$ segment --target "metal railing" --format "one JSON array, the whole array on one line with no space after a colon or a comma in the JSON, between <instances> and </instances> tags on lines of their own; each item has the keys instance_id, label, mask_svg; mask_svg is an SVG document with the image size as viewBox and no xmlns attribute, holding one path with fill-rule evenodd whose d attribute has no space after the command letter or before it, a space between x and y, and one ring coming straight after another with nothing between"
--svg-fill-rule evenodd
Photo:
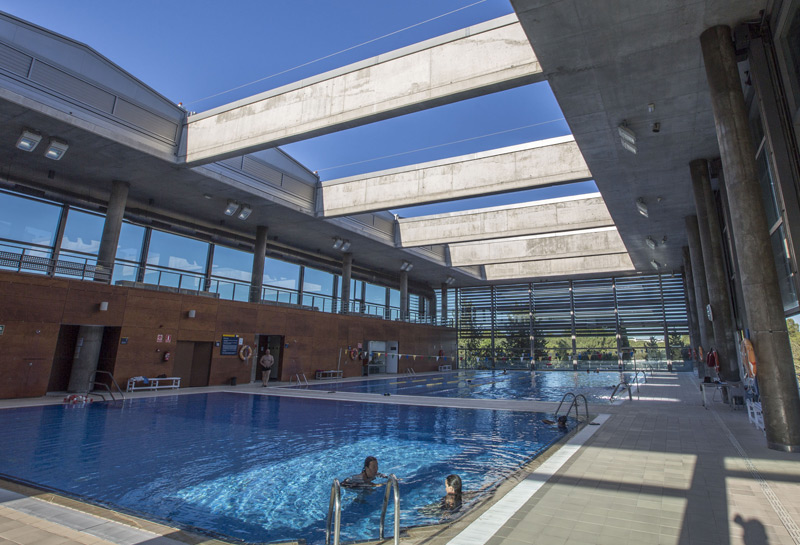
<instances>
[{"instance_id":1,"label":"metal railing","mask_svg":"<svg viewBox=\"0 0 800 545\"><path fill-rule=\"evenodd\" d=\"M332 484L330 496L329 505L326 528L326 535L325 544L328 545L339 545L340 539L341 517L341 489L339 479L334 479ZM333 543L331 544L331 527L333 521Z\"/></svg>"},{"instance_id":2,"label":"metal railing","mask_svg":"<svg viewBox=\"0 0 800 545\"><path fill-rule=\"evenodd\" d=\"M302 385L309 386L309 383L305 374L306 373L298 373L293 376L294 377L290 376L289 384L290 386L295 385L296 380L296 386L300 386Z\"/></svg>"},{"instance_id":3,"label":"metal railing","mask_svg":"<svg viewBox=\"0 0 800 545\"><path fill-rule=\"evenodd\" d=\"M90 392L92 386L95 387L101 386L109 393L112 401L116 401L113 391L106 383L97 381L96 376L98 373L109 377L112 383L116 388L121 397L121 400L124 400L124 394L119 385L116 381L112 373L102 370L94 370L96 371L92 374L92 378L90 382ZM102 400L105 400L104 396Z\"/></svg>"},{"instance_id":4,"label":"metal railing","mask_svg":"<svg viewBox=\"0 0 800 545\"><path fill-rule=\"evenodd\" d=\"M40 254L51 253L50 249L28 248L4 244L0 244L0 268L13 270L17 272L27 271L36 272L52 276L61 276L74 277L83 280L94 280L109 281L109 270L98 267L95 259L90 258L72 257L68 259L56 259Z\"/></svg>"},{"instance_id":5,"label":"metal railing","mask_svg":"<svg viewBox=\"0 0 800 545\"><path fill-rule=\"evenodd\" d=\"M632 395L632 389L628 383L624 381L622 381L617 384L612 392L611 397L610 395L609 403L613 403L614 398L618 391L623 391L627 390L629 397L630 402L633 400ZM619 389L622 388L622 390Z\"/></svg>"},{"instance_id":6,"label":"metal railing","mask_svg":"<svg viewBox=\"0 0 800 545\"><path fill-rule=\"evenodd\" d=\"M576 420L580 421L578 406L579 407L578 399L583 399L586 419L588 421L589 417L588 408L588 403L586 397L582 394L575 394L572 392L566 392L563 396L555 412L556 418L562 406L566 399L571 396L572 398L570 405L565 414L568 417L573 407L575 408Z\"/></svg>"},{"instance_id":7,"label":"metal railing","mask_svg":"<svg viewBox=\"0 0 800 545\"><path fill-rule=\"evenodd\" d=\"M394 544L399 545L400 523L400 494L398 481L395 474L390 474L387 481L382 508L379 529L379 539L384 540L385 518L391 491L393 491L394 511Z\"/></svg>"}]
</instances>

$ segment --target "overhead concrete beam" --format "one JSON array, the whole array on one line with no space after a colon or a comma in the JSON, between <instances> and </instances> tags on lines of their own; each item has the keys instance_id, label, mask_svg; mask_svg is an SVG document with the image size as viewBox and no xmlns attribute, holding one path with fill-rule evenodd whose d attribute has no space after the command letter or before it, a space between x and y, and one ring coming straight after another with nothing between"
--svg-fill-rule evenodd
<instances>
[{"instance_id":1,"label":"overhead concrete beam","mask_svg":"<svg viewBox=\"0 0 800 545\"><path fill-rule=\"evenodd\" d=\"M191 165L211 162L261 149L289 143L413 112L543 80L541 69L533 51L514 14L500 18L413 45L193 116L188 119L186 145L181 158Z\"/></svg>"},{"instance_id":2,"label":"overhead concrete beam","mask_svg":"<svg viewBox=\"0 0 800 545\"><path fill-rule=\"evenodd\" d=\"M599 192L591 194L472 210L410 218L398 219L399 235L398 246L409 247L441 243L456 243L519 236L608 227L615 225Z\"/></svg>"},{"instance_id":3,"label":"overhead concrete beam","mask_svg":"<svg viewBox=\"0 0 800 545\"><path fill-rule=\"evenodd\" d=\"M519 190L591 179L591 174L572 135L540 141L363 175L322 182L318 191L316 208L318 216L330 217L397 208Z\"/></svg>"},{"instance_id":4,"label":"overhead concrete beam","mask_svg":"<svg viewBox=\"0 0 800 545\"><path fill-rule=\"evenodd\" d=\"M515 279L535 279L551 277L566 277L571 276L630 272L634 271L634 266L627 253L548 260L498 264L489 264L484 267L486 280L491 281Z\"/></svg>"},{"instance_id":5,"label":"overhead concrete beam","mask_svg":"<svg viewBox=\"0 0 800 545\"><path fill-rule=\"evenodd\" d=\"M472 265L510 263L519 261L546 260L614 254L626 252L626 248L615 226L576 232L529 236L454 244L449 247L452 266L468 266Z\"/></svg>"}]
</instances>

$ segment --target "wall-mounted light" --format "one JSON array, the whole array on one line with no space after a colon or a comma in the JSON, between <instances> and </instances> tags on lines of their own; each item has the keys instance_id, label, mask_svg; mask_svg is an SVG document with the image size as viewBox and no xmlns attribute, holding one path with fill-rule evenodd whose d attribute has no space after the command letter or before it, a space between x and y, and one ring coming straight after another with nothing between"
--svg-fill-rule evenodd
<instances>
[{"instance_id":1,"label":"wall-mounted light","mask_svg":"<svg viewBox=\"0 0 800 545\"><path fill-rule=\"evenodd\" d=\"M349 250L351 246L351 244L349 240L345 240L340 248L342 252L345 252Z\"/></svg>"},{"instance_id":2,"label":"wall-mounted light","mask_svg":"<svg viewBox=\"0 0 800 545\"><path fill-rule=\"evenodd\" d=\"M224 212L226 216L233 216L239 209L239 204L237 201L229 200L226 207L225 212Z\"/></svg>"},{"instance_id":3,"label":"wall-mounted light","mask_svg":"<svg viewBox=\"0 0 800 545\"><path fill-rule=\"evenodd\" d=\"M248 205L247 204L243 204L241 208L237 217L241 220L245 220L249 217L252 212L252 208Z\"/></svg>"},{"instance_id":4,"label":"wall-mounted light","mask_svg":"<svg viewBox=\"0 0 800 545\"><path fill-rule=\"evenodd\" d=\"M414 266L411 262L403 261L399 270L408 272L412 270Z\"/></svg>"},{"instance_id":5,"label":"wall-mounted light","mask_svg":"<svg viewBox=\"0 0 800 545\"><path fill-rule=\"evenodd\" d=\"M659 269L660 265L657 261L651 259L650 264L654 269Z\"/></svg>"},{"instance_id":6,"label":"wall-mounted light","mask_svg":"<svg viewBox=\"0 0 800 545\"><path fill-rule=\"evenodd\" d=\"M336 236L333 240L333 249L340 249L344 241L340 238Z\"/></svg>"},{"instance_id":7,"label":"wall-mounted light","mask_svg":"<svg viewBox=\"0 0 800 545\"><path fill-rule=\"evenodd\" d=\"M649 217L649 215L648 208L645 202L642 198L638 198L636 201L636 206L639 213L645 217Z\"/></svg>"},{"instance_id":8,"label":"wall-mounted light","mask_svg":"<svg viewBox=\"0 0 800 545\"><path fill-rule=\"evenodd\" d=\"M652 238L651 236L648 236L645 241L648 247L652 250L654 250L656 247L656 243Z\"/></svg>"},{"instance_id":9,"label":"wall-mounted light","mask_svg":"<svg viewBox=\"0 0 800 545\"><path fill-rule=\"evenodd\" d=\"M54 160L60 160L64 155L69 147L67 143L63 141L55 139L51 139L47 149L45 153L45 157Z\"/></svg>"},{"instance_id":10,"label":"wall-mounted light","mask_svg":"<svg viewBox=\"0 0 800 545\"><path fill-rule=\"evenodd\" d=\"M445 282L446 285L451 285L455 282L455 278L451 276L448 276Z\"/></svg>"},{"instance_id":11,"label":"wall-mounted light","mask_svg":"<svg viewBox=\"0 0 800 545\"><path fill-rule=\"evenodd\" d=\"M192 309L190 310L188 310L187 315L188 318L193 319L196 317L196 310Z\"/></svg>"},{"instance_id":12,"label":"wall-mounted light","mask_svg":"<svg viewBox=\"0 0 800 545\"><path fill-rule=\"evenodd\" d=\"M637 153L636 140L636 136L634 132L627 126L627 122L623 120L623 123L618 126L618 132L620 139L623 148L632 153L635 154Z\"/></svg>"},{"instance_id":13,"label":"wall-mounted light","mask_svg":"<svg viewBox=\"0 0 800 545\"><path fill-rule=\"evenodd\" d=\"M18 139L16 143L16 147L24 151L30 152L34 150L38 145L42 138L41 135L33 131L25 129L22 133Z\"/></svg>"},{"instance_id":14,"label":"wall-mounted light","mask_svg":"<svg viewBox=\"0 0 800 545\"><path fill-rule=\"evenodd\" d=\"M107 311L109 303L106 301L102 301L104 302L100 302L99 306L99 310L102 311Z\"/></svg>"}]
</instances>

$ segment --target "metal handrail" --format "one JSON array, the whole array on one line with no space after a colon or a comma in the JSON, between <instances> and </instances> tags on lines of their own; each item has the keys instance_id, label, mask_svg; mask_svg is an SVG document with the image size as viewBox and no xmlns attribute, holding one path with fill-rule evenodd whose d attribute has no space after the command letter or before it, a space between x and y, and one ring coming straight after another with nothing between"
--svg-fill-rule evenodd
<instances>
[{"instance_id":1,"label":"metal handrail","mask_svg":"<svg viewBox=\"0 0 800 545\"><path fill-rule=\"evenodd\" d=\"M112 373L104 370L95 370L94 374L96 379L97 373L108 375L111 379L112 382L116 388L120 395L122 400L124 400L124 394L119 385L116 381ZM103 385L109 392L111 396L112 400L115 400L113 392L107 385L103 383L99 383L95 381L94 384L97 385Z\"/></svg>"},{"instance_id":2,"label":"metal handrail","mask_svg":"<svg viewBox=\"0 0 800 545\"><path fill-rule=\"evenodd\" d=\"M293 385L295 379L297 382L297 386L301 386L301 385L305 384L305 386L310 386L310 385L305 374L306 373L298 373L293 376L295 377L290 377L289 386ZM302 376L302 381L301 379Z\"/></svg>"},{"instance_id":3,"label":"metal handrail","mask_svg":"<svg viewBox=\"0 0 800 545\"><path fill-rule=\"evenodd\" d=\"M623 381L616 385L613 391L609 400L609 403L613 402L614 397L618 391L621 386L626 387L629 395L629 400L632 401L632 392L630 386L627 382Z\"/></svg>"},{"instance_id":4,"label":"metal handrail","mask_svg":"<svg viewBox=\"0 0 800 545\"><path fill-rule=\"evenodd\" d=\"M410 367L407 367L405 371L405 374L410 375L416 375L416 373L414 369Z\"/></svg>"},{"instance_id":5,"label":"metal handrail","mask_svg":"<svg viewBox=\"0 0 800 545\"><path fill-rule=\"evenodd\" d=\"M340 538L341 516L341 489L339 479L334 479L332 484L329 505L326 528L326 537L325 541L326 545L331 545L330 539L332 518L334 523L333 531L334 535L333 545L339 545Z\"/></svg>"},{"instance_id":6,"label":"metal handrail","mask_svg":"<svg viewBox=\"0 0 800 545\"><path fill-rule=\"evenodd\" d=\"M576 419L580 421L579 411L579 407L578 398L583 399L584 402L585 414L587 422L589 418L588 407L588 402L586 397L582 394L577 394L577 395L572 392L568 392L563 395L555 414L557 416L564 402L568 396L572 396L572 400L565 414L568 416L574 406L576 414Z\"/></svg>"},{"instance_id":7,"label":"metal handrail","mask_svg":"<svg viewBox=\"0 0 800 545\"><path fill-rule=\"evenodd\" d=\"M400 523L400 494L398 481L395 474L390 474L387 480L381 514L379 530L379 537L382 541L384 538L385 519L391 490L394 491L393 497L394 501L394 541L395 545L399 545Z\"/></svg>"}]
</instances>

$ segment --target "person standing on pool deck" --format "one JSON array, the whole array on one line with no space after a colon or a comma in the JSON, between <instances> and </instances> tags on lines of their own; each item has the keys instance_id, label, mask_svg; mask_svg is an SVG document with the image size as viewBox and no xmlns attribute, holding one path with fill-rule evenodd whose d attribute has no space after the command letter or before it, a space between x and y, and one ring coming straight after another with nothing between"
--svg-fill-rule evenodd
<instances>
[{"instance_id":1,"label":"person standing on pool deck","mask_svg":"<svg viewBox=\"0 0 800 545\"><path fill-rule=\"evenodd\" d=\"M378 472L378 462L376 458L372 456L367 456L364 462L364 466L362 472L351 476L342 481L341 486L353 488L366 487L373 487L380 485L372 482L376 477L385 478L388 476Z\"/></svg>"},{"instance_id":2,"label":"person standing on pool deck","mask_svg":"<svg viewBox=\"0 0 800 545\"><path fill-rule=\"evenodd\" d=\"M269 348L267 348L264 355L260 358L259 363L262 368L262 379L263 387L267 386L270 376L271 369L274 364L274 358L271 354Z\"/></svg>"}]
</instances>

